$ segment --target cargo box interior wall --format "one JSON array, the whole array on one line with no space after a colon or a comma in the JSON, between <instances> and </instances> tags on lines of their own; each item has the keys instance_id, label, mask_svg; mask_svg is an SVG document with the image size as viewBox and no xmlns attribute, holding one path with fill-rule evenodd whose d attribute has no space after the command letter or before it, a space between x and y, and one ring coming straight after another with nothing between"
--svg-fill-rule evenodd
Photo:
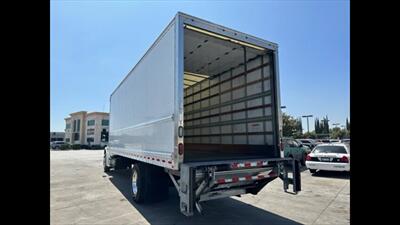
<instances>
[{"instance_id":1,"label":"cargo box interior wall","mask_svg":"<svg viewBox=\"0 0 400 225\"><path fill-rule=\"evenodd\" d=\"M189 162L209 160L239 159L261 157L276 157L276 146L274 142L275 131L273 100L273 88L271 80L273 69L271 64L272 58L270 50L248 44L193 27L187 26L184 30L184 98L184 162Z\"/></svg>"}]
</instances>

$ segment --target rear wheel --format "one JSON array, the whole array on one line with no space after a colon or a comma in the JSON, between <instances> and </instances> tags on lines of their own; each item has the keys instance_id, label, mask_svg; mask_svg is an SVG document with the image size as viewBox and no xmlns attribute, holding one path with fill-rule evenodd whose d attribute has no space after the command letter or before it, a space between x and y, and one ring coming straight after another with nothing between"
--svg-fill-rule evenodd
<instances>
[{"instance_id":1,"label":"rear wheel","mask_svg":"<svg viewBox=\"0 0 400 225\"><path fill-rule=\"evenodd\" d=\"M132 197L134 201L138 203L162 201L168 197L168 189L169 187L167 178L167 174L159 167L152 165L138 162L134 164L132 168L131 179L131 185Z\"/></svg>"},{"instance_id":2,"label":"rear wheel","mask_svg":"<svg viewBox=\"0 0 400 225\"><path fill-rule=\"evenodd\" d=\"M318 170L315 169L309 169L310 173L313 174Z\"/></svg>"}]
</instances>

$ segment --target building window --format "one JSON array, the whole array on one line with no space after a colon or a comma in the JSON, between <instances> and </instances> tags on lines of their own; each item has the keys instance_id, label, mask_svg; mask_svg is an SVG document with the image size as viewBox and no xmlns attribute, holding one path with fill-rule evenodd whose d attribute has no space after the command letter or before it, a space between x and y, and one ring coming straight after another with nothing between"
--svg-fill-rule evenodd
<instances>
[{"instance_id":1,"label":"building window","mask_svg":"<svg viewBox=\"0 0 400 225\"><path fill-rule=\"evenodd\" d=\"M89 144L94 142L94 138L87 138L87 143Z\"/></svg>"},{"instance_id":2,"label":"building window","mask_svg":"<svg viewBox=\"0 0 400 225\"><path fill-rule=\"evenodd\" d=\"M78 121L74 120L73 123L73 132L76 132L77 128L76 127L77 123L76 122Z\"/></svg>"},{"instance_id":3,"label":"building window","mask_svg":"<svg viewBox=\"0 0 400 225\"><path fill-rule=\"evenodd\" d=\"M66 124L66 129L70 129L71 128L71 124L69 123Z\"/></svg>"},{"instance_id":4,"label":"building window","mask_svg":"<svg viewBox=\"0 0 400 225\"><path fill-rule=\"evenodd\" d=\"M102 120L102 126L109 126L109 120Z\"/></svg>"},{"instance_id":5,"label":"building window","mask_svg":"<svg viewBox=\"0 0 400 225\"><path fill-rule=\"evenodd\" d=\"M66 138L65 140L66 142L70 142L70 138Z\"/></svg>"},{"instance_id":6,"label":"building window","mask_svg":"<svg viewBox=\"0 0 400 225\"><path fill-rule=\"evenodd\" d=\"M88 120L87 125L88 126L94 126L95 124L95 120Z\"/></svg>"},{"instance_id":7,"label":"building window","mask_svg":"<svg viewBox=\"0 0 400 225\"><path fill-rule=\"evenodd\" d=\"M78 121L77 124L77 132L80 132L80 119L76 120Z\"/></svg>"},{"instance_id":8,"label":"building window","mask_svg":"<svg viewBox=\"0 0 400 225\"><path fill-rule=\"evenodd\" d=\"M79 141L80 137L79 138L79 133L74 133L74 141Z\"/></svg>"},{"instance_id":9,"label":"building window","mask_svg":"<svg viewBox=\"0 0 400 225\"><path fill-rule=\"evenodd\" d=\"M93 129L87 129L87 135L94 135L95 129L91 128Z\"/></svg>"}]
</instances>

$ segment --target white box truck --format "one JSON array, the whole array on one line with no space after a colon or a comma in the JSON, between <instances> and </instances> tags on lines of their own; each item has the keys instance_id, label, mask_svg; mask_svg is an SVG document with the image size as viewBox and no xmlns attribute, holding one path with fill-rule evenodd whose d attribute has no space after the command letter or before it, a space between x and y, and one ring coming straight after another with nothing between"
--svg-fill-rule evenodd
<instances>
[{"instance_id":1,"label":"white box truck","mask_svg":"<svg viewBox=\"0 0 400 225\"><path fill-rule=\"evenodd\" d=\"M294 194L301 190L299 164L295 159L283 158L281 146L281 124L278 67L278 48L277 44L179 12L173 19L150 48L110 96L110 124L109 143L104 152L104 170L130 168L132 172L132 198L139 203L163 200L167 197L169 186L175 186L179 194L181 212L187 216L193 215L195 209L202 211L200 203L204 201L249 193L256 194L267 184L278 177L282 179L284 192L292 185Z\"/></svg>"}]
</instances>

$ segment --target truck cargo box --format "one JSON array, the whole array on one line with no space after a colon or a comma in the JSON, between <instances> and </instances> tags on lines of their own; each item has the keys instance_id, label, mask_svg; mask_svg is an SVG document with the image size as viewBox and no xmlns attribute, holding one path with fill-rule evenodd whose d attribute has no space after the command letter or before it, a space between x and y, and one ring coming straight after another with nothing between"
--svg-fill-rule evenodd
<instances>
[{"instance_id":1,"label":"truck cargo box","mask_svg":"<svg viewBox=\"0 0 400 225\"><path fill-rule=\"evenodd\" d=\"M121 154L146 162L178 170L180 163L214 160L279 157L280 112L278 72L277 67L277 45L267 41L181 13L178 13L143 57L124 79L110 97L110 149Z\"/></svg>"}]
</instances>

